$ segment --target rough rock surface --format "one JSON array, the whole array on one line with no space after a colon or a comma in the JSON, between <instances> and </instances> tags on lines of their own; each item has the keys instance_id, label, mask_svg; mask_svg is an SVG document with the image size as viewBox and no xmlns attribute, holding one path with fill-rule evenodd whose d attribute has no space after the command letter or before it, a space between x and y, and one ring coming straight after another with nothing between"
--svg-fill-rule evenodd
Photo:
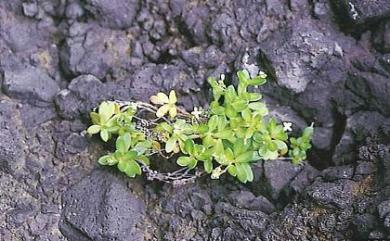
<instances>
[{"instance_id":1,"label":"rough rock surface","mask_svg":"<svg viewBox=\"0 0 390 241\"><path fill-rule=\"evenodd\" d=\"M305 1L263 0L232 1L96 0L0 0L0 240L70 241L77 240L210 240L214 241L259 240L336 240L355 240L365 238L384 238L390 236L390 101L390 2L386 0ZM113 170L98 168L95 160L104 152L104 147L97 139L85 137L84 132L90 121L87 113L101 101L107 99L146 100L157 91L175 89L181 105L190 110L195 106L205 106L210 96L206 78L224 73L236 84L235 70L246 68L252 75L264 70L269 76L269 82L259 89L272 110L272 115L292 123L297 132L312 121L316 127L309 163L299 168L283 161L265 162L254 166L255 182L243 186L227 176L218 181L201 178L194 183L181 187L147 181L141 178L130 180Z\"/></svg>"}]
</instances>

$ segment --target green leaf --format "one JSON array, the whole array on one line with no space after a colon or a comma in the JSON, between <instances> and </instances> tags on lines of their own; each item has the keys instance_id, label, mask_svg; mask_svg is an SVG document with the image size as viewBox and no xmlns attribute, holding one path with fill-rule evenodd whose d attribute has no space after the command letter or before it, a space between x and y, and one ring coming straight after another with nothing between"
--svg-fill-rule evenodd
<instances>
[{"instance_id":1,"label":"green leaf","mask_svg":"<svg viewBox=\"0 0 390 241\"><path fill-rule=\"evenodd\" d=\"M244 110L248 105L248 102L245 100L237 100L235 101L231 104L235 111L240 112Z\"/></svg>"},{"instance_id":2,"label":"green leaf","mask_svg":"<svg viewBox=\"0 0 390 241\"><path fill-rule=\"evenodd\" d=\"M165 150L167 153L171 153L174 149L176 145L177 139L177 137L176 139L173 135L171 138L169 138L165 145Z\"/></svg>"},{"instance_id":3,"label":"green leaf","mask_svg":"<svg viewBox=\"0 0 390 241\"><path fill-rule=\"evenodd\" d=\"M214 149L215 153L214 152L215 156L222 156L224 153L224 147L222 142L219 138L216 142Z\"/></svg>"},{"instance_id":4,"label":"green leaf","mask_svg":"<svg viewBox=\"0 0 390 241\"><path fill-rule=\"evenodd\" d=\"M156 115L159 119L160 118L167 114L170 108L171 107L167 104L166 104L162 106L157 110Z\"/></svg>"},{"instance_id":5,"label":"green leaf","mask_svg":"<svg viewBox=\"0 0 390 241\"><path fill-rule=\"evenodd\" d=\"M91 112L90 115L91 120L93 124L95 124L99 125L100 123L100 118L99 114L95 112Z\"/></svg>"},{"instance_id":6,"label":"green leaf","mask_svg":"<svg viewBox=\"0 0 390 241\"><path fill-rule=\"evenodd\" d=\"M143 172L142 171L139 165L136 161L130 161L128 165L128 169L126 170L126 174L130 177L134 177L135 175L139 175Z\"/></svg>"},{"instance_id":7,"label":"green leaf","mask_svg":"<svg viewBox=\"0 0 390 241\"><path fill-rule=\"evenodd\" d=\"M237 74L238 78L241 83L247 83L249 78L250 78L249 72L246 70L240 70L242 71L238 71Z\"/></svg>"},{"instance_id":8,"label":"green leaf","mask_svg":"<svg viewBox=\"0 0 390 241\"><path fill-rule=\"evenodd\" d=\"M117 166L118 168L121 172L125 172L125 171L128 167L128 162L126 161L121 160L121 162L120 160Z\"/></svg>"},{"instance_id":9,"label":"green leaf","mask_svg":"<svg viewBox=\"0 0 390 241\"><path fill-rule=\"evenodd\" d=\"M212 101L210 105L210 109L211 113L215 114L216 115L222 115L226 112L225 111L224 107L220 106L218 102L216 101Z\"/></svg>"},{"instance_id":10,"label":"green leaf","mask_svg":"<svg viewBox=\"0 0 390 241\"><path fill-rule=\"evenodd\" d=\"M190 154L193 155L194 151L194 146L195 144L193 140L192 139L188 139L183 143L185 144L184 147L185 151Z\"/></svg>"},{"instance_id":11,"label":"green leaf","mask_svg":"<svg viewBox=\"0 0 390 241\"><path fill-rule=\"evenodd\" d=\"M154 104L158 105L162 105L168 103L169 103L169 99L167 95L165 93L159 92L160 93L156 93L158 94L150 97L150 101Z\"/></svg>"},{"instance_id":12,"label":"green leaf","mask_svg":"<svg viewBox=\"0 0 390 241\"><path fill-rule=\"evenodd\" d=\"M248 107L253 110L258 111L262 111L268 108L266 106L264 103L260 102L253 102L249 104Z\"/></svg>"},{"instance_id":13,"label":"green leaf","mask_svg":"<svg viewBox=\"0 0 390 241\"><path fill-rule=\"evenodd\" d=\"M247 180L247 181L252 182L254 177L253 174L253 172L249 164L245 163L243 164L242 165L243 169L244 168L246 174Z\"/></svg>"},{"instance_id":14,"label":"green leaf","mask_svg":"<svg viewBox=\"0 0 390 241\"><path fill-rule=\"evenodd\" d=\"M200 125L195 125L193 126L195 134L196 133L204 134L209 131L209 129L207 125L205 124L198 124Z\"/></svg>"},{"instance_id":15,"label":"green leaf","mask_svg":"<svg viewBox=\"0 0 390 241\"><path fill-rule=\"evenodd\" d=\"M251 120L252 116L252 114L249 108L245 108L247 109L244 109L241 113L243 119L247 122L249 122Z\"/></svg>"},{"instance_id":16,"label":"green leaf","mask_svg":"<svg viewBox=\"0 0 390 241\"><path fill-rule=\"evenodd\" d=\"M132 151L129 151L125 153L124 154L119 152L118 150L118 152L120 155L121 156L125 159L128 160L134 160L136 159L138 155L136 151L130 150Z\"/></svg>"},{"instance_id":17,"label":"green leaf","mask_svg":"<svg viewBox=\"0 0 390 241\"><path fill-rule=\"evenodd\" d=\"M233 103L234 101L237 97L236 90L235 92L234 86L231 85L226 89L225 94L225 103Z\"/></svg>"},{"instance_id":18,"label":"green leaf","mask_svg":"<svg viewBox=\"0 0 390 241\"><path fill-rule=\"evenodd\" d=\"M99 114L101 123L105 123L110 119L113 114L114 116L115 110L115 103L111 102L104 101L106 102L102 102L99 107Z\"/></svg>"},{"instance_id":19,"label":"green leaf","mask_svg":"<svg viewBox=\"0 0 390 241\"><path fill-rule=\"evenodd\" d=\"M94 125L90 126L87 130L87 133L91 135L96 134L100 131L101 127L98 125Z\"/></svg>"},{"instance_id":20,"label":"green leaf","mask_svg":"<svg viewBox=\"0 0 390 241\"><path fill-rule=\"evenodd\" d=\"M273 160L277 159L279 155L277 151L270 151L268 150L264 152L259 152L259 155L263 158L261 159L268 160Z\"/></svg>"},{"instance_id":21,"label":"green leaf","mask_svg":"<svg viewBox=\"0 0 390 241\"><path fill-rule=\"evenodd\" d=\"M237 156L244 152L244 140L242 139L237 139L235 143L233 145L233 151L235 156Z\"/></svg>"},{"instance_id":22,"label":"green leaf","mask_svg":"<svg viewBox=\"0 0 390 241\"><path fill-rule=\"evenodd\" d=\"M235 177L237 174L237 170L235 166L233 165L232 165L228 167L228 172L230 175Z\"/></svg>"},{"instance_id":23,"label":"green leaf","mask_svg":"<svg viewBox=\"0 0 390 241\"><path fill-rule=\"evenodd\" d=\"M143 163L143 164L148 166L149 164L150 166L150 161L148 157L144 155L140 155L142 156L138 156L137 159L139 161Z\"/></svg>"},{"instance_id":24,"label":"green leaf","mask_svg":"<svg viewBox=\"0 0 390 241\"><path fill-rule=\"evenodd\" d=\"M105 155L101 157L100 157L98 161L99 164L102 165L107 165L111 166L114 165L118 163L118 161L114 156L110 155Z\"/></svg>"},{"instance_id":25,"label":"green leaf","mask_svg":"<svg viewBox=\"0 0 390 241\"><path fill-rule=\"evenodd\" d=\"M225 112L226 116L230 118L230 119L236 117L238 114L231 105L226 105L225 110Z\"/></svg>"},{"instance_id":26,"label":"green leaf","mask_svg":"<svg viewBox=\"0 0 390 241\"><path fill-rule=\"evenodd\" d=\"M311 139L314 131L313 124L310 126L305 128L303 132L302 136L309 140Z\"/></svg>"},{"instance_id":27,"label":"green leaf","mask_svg":"<svg viewBox=\"0 0 390 241\"><path fill-rule=\"evenodd\" d=\"M131 137L129 133L124 133L124 134L118 137L116 141L116 148L120 153L124 153L128 151L130 147L131 143Z\"/></svg>"},{"instance_id":28,"label":"green leaf","mask_svg":"<svg viewBox=\"0 0 390 241\"><path fill-rule=\"evenodd\" d=\"M191 169L195 168L197 164L198 161L194 158L192 156L191 159L188 165L188 168Z\"/></svg>"},{"instance_id":29,"label":"green leaf","mask_svg":"<svg viewBox=\"0 0 390 241\"><path fill-rule=\"evenodd\" d=\"M219 121L219 116L215 115L213 115L208 121L208 125L209 131L212 131L216 129Z\"/></svg>"},{"instance_id":30,"label":"green leaf","mask_svg":"<svg viewBox=\"0 0 390 241\"><path fill-rule=\"evenodd\" d=\"M239 117L235 117L237 118L230 118L229 121L230 121L230 125L232 128L236 128L242 125L243 123L243 119Z\"/></svg>"},{"instance_id":31,"label":"green leaf","mask_svg":"<svg viewBox=\"0 0 390 241\"><path fill-rule=\"evenodd\" d=\"M135 147L131 149L135 151L136 151L138 155L143 155L149 148L150 150L152 146L152 142L148 140L140 142L139 142L134 146Z\"/></svg>"},{"instance_id":32,"label":"green leaf","mask_svg":"<svg viewBox=\"0 0 390 241\"><path fill-rule=\"evenodd\" d=\"M273 140L273 141L277 146L278 150L279 150L281 155L283 155L287 153L288 151L288 147L286 143L280 140Z\"/></svg>"},{"instance_id":33,"label":"green leaf","mask_svg":"<svg viewBox=\"0 0 390 241\"><path fill-rule=\"evenodd\" d=\"M205 169L206 173L211 173L213 169L213 165L211 160L208 160L203 162L204 166L204 171Z\"/></svg>"},{"instance_id":34,"label":"green leaf","mask_svg":"<svg viewBox=\"0 0 390 241\"><path fill-rule=\"evenodd\" d=\"M107 129L101 129L100 133L101 139L105 142L107 142L109 138L109 133Z\"/></svg>"},{"instance_id":35,"label":"green leaf","mask_svg":"<svg viewBox=\"0 0 390 241\"><path fill-rule=\"evenodd\" d=\"M181 156L177 159L177 163L179 166L183 166L184 167L189 165L191 161L192 158L188 156Z\"/></svg>"},{"instance_id":36,"label":"green leaf","mask_svg":"<svg viewBox=\"0 0 390 241\"><path fill-rule=\"evenodd\" d=\"M233 149L227 148L226 148L224 152L226 160L230 163L234 161L234 154L232 150Z\"/></svg>"},{"instance_id":37,"label":"green leaf","mask_svg":"<svg viewBox=\"0 0 390 241\"><path fill-rule=\"evenodd\" d=\"M223 139L229 139L235 134L230 130L224 130L220 132L219 132L214 135L216 138Z\"/></svg>"},{"instance_id":38,"label":"green leaf","mask_svg":"<svg viewBox=\"0 0 390 241\"><path fill-rule=\"evenodd\" d=\"M139 176L142 172L142 171L139 165L136 161L133 160L129 161L123 161L123 160L118 163L118 169L122 172L124 172L127 176L131 177L135 177L138 173Z\"/></svg>"},{"instance_id":39,"label":"green leaf","mask_svg":"<svg viewBox=\"0 0 390 241\"><path fill-rule=\"evenodd\" d=\"M246 164L236 164L236 169L237 177L242 183L246 183L248 179L247 175L247 171L245 167L243 166Z\"/></svg>"},{"instance_id":40,"label":"green leaf","mask_svg":"<svg viewBox=\"0 0 390 241\"><path fill-rule=\"evenodd\" d=\"M225 128L228 123L228 122L225 116L218 116L217 127L217 128L219 132L224 130Z\"/></svg>"},{"instance_id":41,"label":"green leaf","mask_svg":"<svg viewBox=\"0 0 390 241\"><path fill-rule=\"evenodd\" d=\"M214 139L209 135L205 136L202 140L202 144L206 147L213 146L215 143L215 139Z\"/></svg>"},{"instance_id":42,"label":"green leaf","mask_svg":"<svg viewBox=\"0 0 390 241\"><path fill-rule=\"evenodd\" d=\"M255 77L249 80L248 83L250 85L256 85L254 86L262 85L266 83L266 79L259 76L258 76L256 77Z\"/></svg>"},{"instance_id":43,"label":"green leaf","mask_svg":"<svg viewBox=\"0 0 390 241\"><path fill-rule=\"evenodd\" d=\"M236 162L241 163L251 162L253 159L253 151L249 151L247 152L246 152L240 155L236 158Z\"/></svg>"},{"instance_id":44,"label":"green leaf","mask_svg":"<svg viewBox=\"0 0 390 241\"><path fill-rule=\"evenodd\" d=\"M159 124L159 128L160 127L165 131L169 133L172 133L173 129L173 127L167 123L165 122L163 122Z\"/></svg>"},{"instance_id":45,"label":"green leaf","mask_svg":"<svg viewBox=\"0 0 390 241\"><path fill-rule=\"evenodd\" d=\"M245 98L246 100L251 102L260 100L262 97L263 96L259 93L247 93L243 94L242 98Z\"/></svg>"}]
</instances>

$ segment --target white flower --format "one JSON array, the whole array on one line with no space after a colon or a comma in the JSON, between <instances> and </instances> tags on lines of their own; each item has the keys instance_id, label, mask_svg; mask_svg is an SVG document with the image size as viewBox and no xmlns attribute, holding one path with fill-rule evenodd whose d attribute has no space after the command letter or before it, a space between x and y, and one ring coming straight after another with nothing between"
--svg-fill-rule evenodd
<instances>
[{"instance_id":1,"label":"white flower","mask_svg":"<svg viewBox=\"0 0 390 241\"><path fill-rule=\"evenodd\" d=\"M201 117L199 116L203 114L203 109L201 107L197 108L199 107L194 107L194 110L190 113L197 119L198 119Z\"/></svg>"},{"instance_id":2,"label":"white flower","mask_svg":"<svg viewBox=\"0 0 390 241\"><path fill-rule=\"evenodd\" d=\"M292 128L292 123L290 122L283 122L283 127L284 125L283 130L287 132L291 132L292 130L291 126Z\"/></svg>"}]
</instances>

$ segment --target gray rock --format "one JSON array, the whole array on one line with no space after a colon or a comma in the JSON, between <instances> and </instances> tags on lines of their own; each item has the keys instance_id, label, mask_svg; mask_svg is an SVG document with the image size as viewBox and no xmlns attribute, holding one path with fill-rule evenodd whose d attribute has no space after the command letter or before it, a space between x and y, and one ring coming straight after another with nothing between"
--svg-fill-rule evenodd
<instances>
[{"instance_id":1,"label":"gray rock","mask_svg":"<svg viewBox=\"0 0 390 241\"><path fill-rule=\"evenodd\" d=\"M94 240L98 241L115 240L121 241L138 240L143 240L144 231L137 226L142 222L145 209L144 204L131 193L126 184L121 177L116 177L106 172L100 171L94 171L91 175L85 178L66 192L63 196L63 213L61 226L61 230L66 237L71 240Z\"/></svg>"},{"instance_id":2,"label":"gray rock","mask_svg":"<svg viewBox=\"0 0 390 241\"><path fill-rule=\"evenodd\" d=\"M334 132L332 128L316 127L315 126L315 130L314 130L312 142L314 147L321 150L325 150L329 151L331 148L333 143L332 142L333 134Z\"/></svg>"},{"instance_id":3,"label":"gray rock","mask_svg":"<svg viewBox=\"0 0 390 241\"><path fill-rule=\"evenodd\" d=\"M356 95L365 100L365 102L367 107L378 111L382 114L386 116L390 115L390 105L386 96L390 95L390 84L388 81L388 77L376 73L366 72L355 73L351 74L348 78L346 82L347 89L348 89Z\"/></svg>"},{"instance_id":4,"label":"gray rock","mask_svg":"<svg viewBox=\"0 0 390 241\"><path fill-rule=\"evenodd\" d=\"M104 84L98 79L92 75L81 75L72 80L67 89L63 90L56 95L55 102L61 116L67 119L73 119L77 117L81 114L86 114L90 112L93 108L97 107L98 103L103 100L107 99L107 94L105 90Z\"/></svg>"},{"instance_id":5,"label":"gray rock","mask_svg":"<svg viewBox=\"0 0 390 241\"><path fill-rule=\"evenodd\" d=\"M379 128L383 123L385 119L383 116L376 112L361 111L361 112L356 113L348 118L344 132L339 142L336 146L335 151L333 155L333 162L338 165L347 164L352 162L357 155L356 150L356 145L355 143L363 141L367 137L374 136L378 134Z\"/></svg>"},{"instance_id":6,"label":"gray rock","mask_svg":"<svg viewBox=\"0 0 390 241\"><path fill-rule=\"evenodd\" d=\"M285 188L302 169L302 167L298 166L294 166L292 163L284 161L278 160L273 160L269 161L264 161L264 176L265 180L264 183L260 183L257 185L264 185L264 187L267 191L266 192L274 199L278 199L279 195L283 188Z\"/></svg>"},{"instance_id":7,"label":"gray rock","mask_svg":"<svg viewBox=\"0 0 390 241\"><path fill-rule=\"evenodd\" d=\"M269 220L267 215L260 211L242 210L230 204L223 202L219 202L215 207L216 217L212 225L215 229L217 227L223 229L223 233L219 240L227 240L231 241L236 240L243 240L247 239L252 240L260 234L267 226ZM237 217L232 219L228 217Z\"/></svg>"},{"instance_id":8,"label":"gray rock","mask_svg":"<svg viewBox=\"0 0 390 241\"><path fill-rule=\"evenodd\" d=\"M270 104L267 104L268 107L270 111L269 114L270 116L274 117L282 122L291 122L292 124L292 128L293 132L292 133L296 134L301 133L301 132L304 128L308 126L305 120L298 115L291 107L286 106L282 106Z\"/></svg>"},{"instance_id":9,"label":"gray rock","mask_svg":"<svg viewBox=\"0 0 390 241\"><path fill-rule=\"evenodd\" d=\"M377 230L375 230L371 232L370 233L368 236L369 239L381 239L385 238L385 233L384 235L383 231Z\"/></svg>"},{"instance_id":10,"label":"gray rock","mask_svg":"<svg viewBox=\"0 0 390 241\"><path fill-rule=\"evenodd\" d=\"M385 218L388 213L390 213L390 200L387 200L382 202L378 205L378 209L379 217L381 218Z\"/></svg>"},{"instance_id":11,"label":"gray rock","mask_svg":"<svg viewBox=\"0 0 390 241\"><path fill-rule=\"evenodd\" d=\"M22 113L21 118L26 129L31 129L36 127L43 123L47 122L52 119L54 119L57 115L56 111L54 107L37 107L32 105L26 104L21 104L20 111Z\"/></svg>"},{"instance_id":12,"label":"gray rock","mask_svg":"<svg viewBox=\"0 0 390 241\"><path fill-rule=\"evenodd\" d=\"M321 172L321 176L323 176L325 180L330 181L332 181L340 179L350 179L353 177L354 173L354 167L352 166L337 166L333 167L330 167Z\"/></svg>"},{"instance_id":13,"label":"gray rock","mask_svg":"<svg viewBox=\"0 0 390 241\"><path fill-rule=\"evenodd\" d=\"M375 163L370 162L360 161L356 167L354 173L354 175L368 175L372 174L376 172L376 168Z\"/></svg>"},{"instance_id":14,"label":"gray rock","mask_svg":"<svg viewBox=\"0 0 390 241\"><path fill-rule=\"evenodd\" d=\"M342 14L344 18L346 17L355 24L368 24L376 20L390 16L390 3L386 0L379 0L375 1L365 0L355 0L339 1L335 0L333 1L339 12L339 14Z\"/></svg>"},{"instance_id":15,"label":"gray rock","mask_svg":"<svg viewBox=\"0 0 390 241\"><path fill-rule=\"evenodd\" d=\"M299 174L295 176L293 180L290 182L289 186L290 187L285 190L288 192L299 193L303 191L307 186L311 184L311 183L314 179L316 177L320 174L320 172L312 166L310 164L306 163L303 168L299 173ZM290 194L286 195L290 197Z\"/></svg>"},{"instance_id":16,"label":"gray rock","mask_svg":"<svg viewBox=\"0 0 390 241\"><path fill-rule=\"evenodd\" d=\"M376 49L384 53L389 53L390 51L390 23L388 22L383 22L379 27L374 33L373 37L373 41L375 45Z\"/></svg>"},{"instance_id":17,"label":"gray rock","mask_svg":"<svg viewBox=\"0 0 390 241\"><path fill-rule=\"evenodd\" d=\"M355 216L352 222L354 226L356 231L355 236L359 238L368 237L369 233L376 227L378 226L378 223L376 218L374 215L366 213L367 214L363 214L355 215Z\"/></svg>"},{"instance_id":18,"label":"gray rock","mask_svg":"<svg viewBox=\"0 0 390 241\"><path fill-rule=\"evenodd\" d=\"M102 26L111 28L116 29L122 29L127 28L131 26L139 7L139 3L138 0L87 0L86 3L85 8L92 13Z\"/></svg>"},{"instance_id":19,"label":"gray rock","mask_svg":"<svg viewBox=\"0 0 390 241\"><path fill-rule=\"evenodd\" d=\"M79 2L73 2L67 5L65 13L67 18L70 19L76 19L82 17L84 14L84 10L80 4Z\"/></svg>"},{"instance_id":20,"label":"gray rock","mask_svg":"<svg viewBox=\"0 0 390 241\"><path fill-rule=\"evenodd\" d=\"M42 70L38 68L32 67L28 67L24 69L9 70L4 71L4 75L3 86L4 92L8 95L22 100L23 101L38 105L46 105L52 102L54 97L59 90L59 85Z\"/></svg>"},{"instance_id":21,"label":"gray rock","mask_svg":"<svg viewBox=\"0 0 390 241\"><path fill-rule=\"evenodd\" d=\"M131 38L123 31L117 31L103 28L95 24L80 23L76 22L70 26L67 34L66 43L61 53L62 63L65 71L72 75L91 74L100 79L109 78L108 74L114 73L120 69L125 68L130 64L129 54L131 53Z\"/></svg>"},{"instance_id":22,"label":"gray rock","mask_svg":"<svg viewBox=\"0 0 390 241\"><path fill-rule=\"evenodd\" d=\"M17 105L11 101L7 100L0 100L0 163L0 173L2 169L13 174L17 173L21 171L25 164L25 145L24 140L25 134L21 126L22 124L19 118L19 113L17 109Z\"/></svg>"},{"instance_id":23,"label":"gray rock","mask_svg":"<svg viewBox=\"0 0 390 241\"><path fill-rule=\"evenodd\" d=\"M266 198L262 196L258 196L256 197L253 193L246 191L237 191L229 194L229 198L232 204L234 204L239 208L241 208L251 210L258 210L268 214L272 213L275 209L274 205L267 199Z\"/></svg>"},{"instance_id":24,"label":"gray rock","mask_svg":"<svg viewBox=\"0 0 390 241\"><path fill-rule=\"evenodd\" d=\"M207 68L216 67L223 62L223 60L225 56L225 54L219 50L216 46L212 45L204 49L203 47L197 46L181 52L181 56L186 64L190 66L195 67L203 66Z\"/></svg>"},{"instance_id":25,"label":"gray rock","mask_svg":"<svg viewBox=\"0 0 390 241\"><path fill-rule=\"evenodd\" d=\"M38 12L38 7L36 3L23 3L23 10L25 15L29 17L31 17L35 16Z\"/></svg>"},{"instance_id":26,"label":"gray rock","mask_svg":"<svg viewBox=\"0 0 390 241\"><path fill-rule=\"evenodd\" d=\"M340 179L333 182L324 182L318 181L314 182L311 186L307 188L306 193L307 195L320 205L333 206L341 209L350 207L353 202L353 193L358 184L356 182L346 179Z\"/></svg>"},{"instance_id":27,"label":"gray rock","mask_svg":"<svg viewBox=\"0 0 390 241\"><path fill-rule=\"evenodd\" d=\"M388 214L385 218L383 222L383 224L387 232L389 232L390 230L390 214Z\"/></svg>"}]
</instances>

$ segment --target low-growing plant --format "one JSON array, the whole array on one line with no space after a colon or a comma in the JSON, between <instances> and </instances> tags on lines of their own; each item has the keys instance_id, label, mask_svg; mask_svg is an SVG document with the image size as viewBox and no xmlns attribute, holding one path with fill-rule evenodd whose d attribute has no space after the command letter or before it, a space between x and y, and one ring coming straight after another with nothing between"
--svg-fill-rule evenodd
<instances>
[{"instance_id":1,"label":"low-growing plant","mask_svg":"<svg viewBox=\"0 0 390 241\"><path fill-rule=\"evenodd\" d=\"M291 160L293 164L301 164L311 146L310 142L313 134L313 124L304 129L302 136L298 138L287 136L291 124L280 123L275 119L268 116L269 112L266 104L260 101L263 97L260 93L248 91L248 87L256 87L266 83L266 75L262 73L252 78L246 70L237 72L239 82L237 88L232 85L226 86L223 79L207 78L212 90L213 99L207 109L195 108L193 112L189 113L176 105L177 99L175 91L170 91L169 96L161 92L150 98L151 104L143 102L107 101L102 102L96 110L90 113L93 124L86 130L90 135L99 134L104 143L115 138L115 151L101 157L98 161L101 165L117 166L120 171L132 178L146 171L149 178L170 182L192 179L203 173L211 174L211 178L217 179L226 172L235 177L244 184L253 180L252 164L261 160L273 160L281 158ZM149 168L151 156L159 156L158 160L175 158L177 165L183 167L178 170L164 175ZM194 174L189 174L192 169L199 170Z\"/></svg>"}]
</instances>

